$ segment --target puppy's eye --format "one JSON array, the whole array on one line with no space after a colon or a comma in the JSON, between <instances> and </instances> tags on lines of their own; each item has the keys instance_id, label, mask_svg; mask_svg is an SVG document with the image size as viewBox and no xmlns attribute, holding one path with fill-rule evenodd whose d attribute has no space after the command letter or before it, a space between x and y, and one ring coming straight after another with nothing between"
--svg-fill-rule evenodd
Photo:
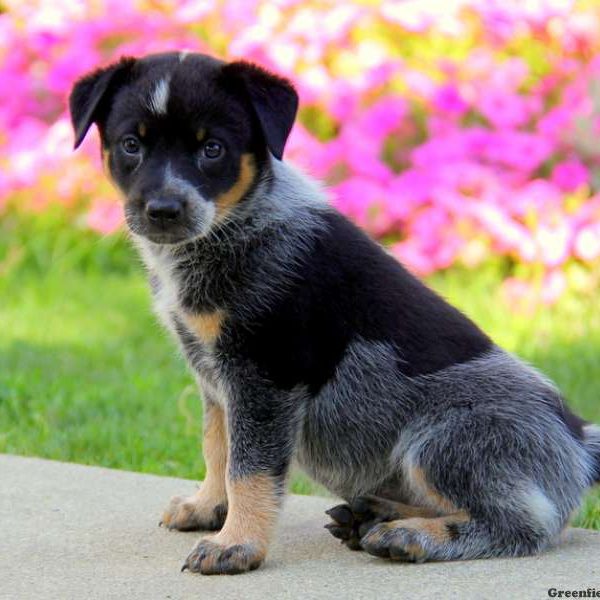
<instances>
[{"instance_id":1,"label":"puppy's eye","mask_svg":"<svg viewBox=\"0 0 600 600\"><path fill-rule=\"evenodd\" d=\"M127 135L122 139L121 144L124 151L128 154L137 154L140 150L140 142L135 136L131 135Z\"/></svg>"},{"instance_id":2,"label":"puppy's eye","mask_svg":"<svg viewBox=\"0 0 600 600\"><path fill-rule=\"evenodd\" d=\"M223 146L218 142L214 140L208 140L203 147L203 154L206 158L211 159L215 159L220 157L223 153Z\"/></svg>"}]
</instances>

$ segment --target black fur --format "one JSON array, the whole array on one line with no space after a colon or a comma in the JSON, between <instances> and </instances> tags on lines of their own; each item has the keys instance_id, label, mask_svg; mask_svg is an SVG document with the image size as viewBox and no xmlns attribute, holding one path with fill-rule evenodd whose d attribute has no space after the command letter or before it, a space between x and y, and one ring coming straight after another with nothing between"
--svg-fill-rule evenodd
<instances>
[{"instance_id":1,"label":"black fur","mask_svg":"<svg viewBox=\"0 0 600 600\"><path fill-rule=\"evenodd\" d=\"M120 62L105 69L99 69L85 77L78 82L70 96L69 103L72 122L75 132L74 148L79 147L93 123L103 119L108 111L111 99L115 90L124 84L135 61L134 59L124 58Z\"/></svg>"},{"instance_id":2,"label":"black fur","mask_svg":"<svg viewBox=\"0 0 600 600\"><path fill-rule=\"evenodd\" d=\"M240 329L236 338L236 351L258 365L265 375L285 389L305 383L314 394L329 380L350 342L360 340L388 342L395 347L398 371L410 377L435 372L453 364L464 362L479 356L491 348L491 340L466 317L411 275L395 260L384 252L361 231L338 213L331 212L325 216L328 228L318 239L312 251L296 274L295 283L264 317L249 330Z\"/></svg>"}]
</instances>

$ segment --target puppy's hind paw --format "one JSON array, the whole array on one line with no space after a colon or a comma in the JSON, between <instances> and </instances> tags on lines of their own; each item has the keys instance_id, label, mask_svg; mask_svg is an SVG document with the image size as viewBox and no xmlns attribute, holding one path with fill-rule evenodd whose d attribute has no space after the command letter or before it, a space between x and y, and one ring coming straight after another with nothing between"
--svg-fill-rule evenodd
<instances>
[{"instance_id":1,"label":"puppy's hind paw","mask_svg":"<svg viewBox=\"0 0 600 600\"><path fill-rule=\"evenodd\" d=\"M400 518L401 514L399 510L407 510L411 512L429 512L425 509L417 509L375 496L357 496L348 504L337 505L325 512L332 518L332 523L325 525L332 535L340 540L349 548L353 550L362 550L361 539L374 527L379 523Z\"/></svg>"},{"instance_id":2,"label":"puppy's hind paw","mask_svg":"<svg viewBox=\"0 0 600 600\"><path fill-rule=\"evenodd\" d=\"M351 550L361 550L360 539L358 532L359 525L356 521L349 505L345 504L340 504L324 512L331 517L332 521L324 526L332 535L338 539Z\"/></svg>"},{"instance_id":3,"label":"puppy's hind paw","mask_svg":"<svg viewBox=\"0 0 600 600\"><path fill-rule=\"evenodd\" d=\"M365 535L361 541L362 548L367 552L375 556L392 559L397 561L421 563L427 560L427 553L423 546L418 532L404 527L397 526L399 522L381 523L375 526Z\"/></svg>"}]
</instances>

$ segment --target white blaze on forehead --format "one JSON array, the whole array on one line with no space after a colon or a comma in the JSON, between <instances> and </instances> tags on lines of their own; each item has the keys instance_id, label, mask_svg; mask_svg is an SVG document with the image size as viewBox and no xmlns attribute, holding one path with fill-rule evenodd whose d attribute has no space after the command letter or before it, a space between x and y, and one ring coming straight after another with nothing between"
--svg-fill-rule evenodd
<instances>
[{"instance_id":1,"label":"white blaze on forehead","mask_svg":"<svg viewBox=\"0 0 600 600\"><path fill-rule=\"evenodd\" d=\"M163 115L167 113L167 107L169 96L169 92L170 76L167 76L156 83L148 99L148 106L151 111L157 115Z\"/></svg>"},{"instance_id":2,"label":"white blaze on forehead","mask_svg":"<svg viewBox=\"0 0 600 600\"><path fill-rule=\"evenodd\" d=\"M189 50L184 50L180 52L179 53L179 62L183 62L188 54L189 54Z\"/></svg>"}]
</instances>

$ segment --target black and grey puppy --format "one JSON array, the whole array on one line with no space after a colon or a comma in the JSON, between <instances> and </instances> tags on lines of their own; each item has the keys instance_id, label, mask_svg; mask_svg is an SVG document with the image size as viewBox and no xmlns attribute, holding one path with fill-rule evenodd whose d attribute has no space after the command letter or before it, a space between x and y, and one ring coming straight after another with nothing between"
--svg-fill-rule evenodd
<instances>
[{"instance_id":1,"label":"black and grey puppy","mask_svg":"<svg viewBox=\"0 0 600 600\"><path fill-rule=\"evenodd\" d=\"M169 529L220 529L216 535L200 539L183 567L203 573L238 573L255 568L264 560L283 497L290 464L294 458L309 475L349 503L331 509L330 532L350 546L376 555L410 561L461 559L536 553L556 540L588 487L600 479L600 429L571 414L553 383L497 346L475 325L416 279L382 249L325 202L319 188L280 159L297 110L297 95L289 82L246 62L225 63L200 54L173 53L126 59L82 78L69 98L78 147L93 122L99 126L106 171L124 195L127 224L149 270L157 313L177 338L196 375L204 398L206 479L194 497L172 499L161 520Z\"/></svg>"}]
</instances>

